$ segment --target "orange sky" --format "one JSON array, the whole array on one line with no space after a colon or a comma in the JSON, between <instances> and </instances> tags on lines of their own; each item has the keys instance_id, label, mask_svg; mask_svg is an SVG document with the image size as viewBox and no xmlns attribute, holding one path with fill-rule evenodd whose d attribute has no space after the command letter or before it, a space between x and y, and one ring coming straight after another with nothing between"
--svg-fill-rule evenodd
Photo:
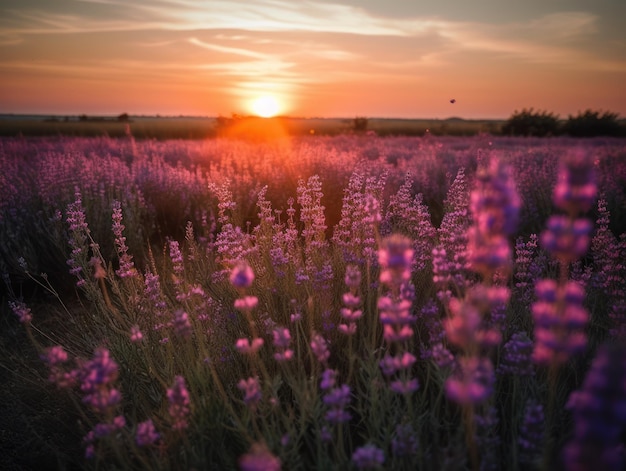
<instances>
[{"instance_id":1,"label":"orange sky","mask_svg":"<svg viewBox=\"0 0 626 471\"><path fill-rule=\"evenodd\" d=\"M415 3L401 0L301 0L199 1L183 0L22 0L0 5L0 113L97 114L225 115L250 113L253 101L261 95L272 94L279 100L281 113L294 116L447 118L506 118L517 109L533 107L566 116L588 108L612 111L626 117L626 33L623 27L626 7L624 0L423 0Z\"/></svg>"}]
</instances>

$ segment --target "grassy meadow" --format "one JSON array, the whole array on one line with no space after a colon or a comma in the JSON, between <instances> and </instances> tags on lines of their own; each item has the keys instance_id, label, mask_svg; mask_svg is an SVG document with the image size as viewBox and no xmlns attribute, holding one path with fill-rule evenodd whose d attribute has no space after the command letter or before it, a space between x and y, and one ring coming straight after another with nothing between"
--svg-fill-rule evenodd
<instances>
[{"instance_id":1,"label":"grassy meadow","mask_svg":"<svg viewBox=\"0 0 626 471\"><path fill-rule=\"evenodd\" d=\"M32 116L6 115L0 117L0 136L14 137L20 135L29 136L116 137L125 137L129 132L137 139L202 139L221 135L223 130L218 124L219 118L203 117L174 117L132 116L127 120L120 120L116 117L86 117L82 120L75 116ZM451 118L442 120L377 118L368 118L366 129L381 136L421 136L427 133L438 135L471 136L481 133L498 134L504 121L494 120L466 120L458 118ZM354 119L346 118L309 118L279 117L270 119L249 117L242 118L257 128L271 123L283 133L291 136L318 135L333 136L352 132L354 128Z\"/></svg>"},{"instance_id":2,"label":"grassy meadow","mask_svg":"<svg viewBox=\"0 0 626 471\"><path fill-rule=\"evenodd\" d=\"M15 137L3 121L0 142L0 214L1 329L0 342L0 451L5 469L296 470L302 469L543 470L623 469L626 410L626 139L506 138L483 133L469 137L438 136L434 128L421 137L393 136L402 125L420 130L429 123L369 120L370 135L330 131L322 126L351 127L352 121L289 122L299 130L255 140L215 134L215 127L201 120L165 128L165 120L133 119L132 123L45 123L49 132L30 137L25 124Z\"/></svg>"}]
</instances>

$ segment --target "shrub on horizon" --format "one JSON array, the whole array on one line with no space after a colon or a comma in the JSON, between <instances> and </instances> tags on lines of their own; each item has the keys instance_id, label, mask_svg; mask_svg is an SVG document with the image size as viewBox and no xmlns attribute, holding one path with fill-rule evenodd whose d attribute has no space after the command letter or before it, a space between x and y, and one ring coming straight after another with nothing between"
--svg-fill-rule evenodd
<instances>
[{"instance_id":1,"label":"shrub on horizon","mask_svg":"<svg viewBox=\"0 0 626 471\"><path fill-rule=\"evenodd\" d=\"M551 112L545 111L536 111L532 108L528 109L525 108L520 111L515 111L511 117L504 123L501 130L502 134L508 136L541 137L554 136L559 134L559 117Z\"/></svg>"}]
</instances>

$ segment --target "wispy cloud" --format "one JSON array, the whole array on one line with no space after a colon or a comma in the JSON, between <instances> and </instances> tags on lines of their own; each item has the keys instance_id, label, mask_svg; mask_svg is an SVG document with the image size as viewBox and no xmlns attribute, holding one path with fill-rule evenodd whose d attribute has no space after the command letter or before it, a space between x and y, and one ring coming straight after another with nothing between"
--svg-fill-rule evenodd
<instances>
[{"instance_id":1,"label":"wispy cloud","mask_svg":"<svg viewBox=\"0 0 626 471\"><path fill-rule=\"evenodd\" d=\"M191 44L210 50L225 54L231 55L242 56L260 59L267 59L270 57L268 55L259 53L248 49L238 48L223 46L216 44L207 43L198 39L199 38L192 37L188 39Z\"/></svg>"}]
</instances>

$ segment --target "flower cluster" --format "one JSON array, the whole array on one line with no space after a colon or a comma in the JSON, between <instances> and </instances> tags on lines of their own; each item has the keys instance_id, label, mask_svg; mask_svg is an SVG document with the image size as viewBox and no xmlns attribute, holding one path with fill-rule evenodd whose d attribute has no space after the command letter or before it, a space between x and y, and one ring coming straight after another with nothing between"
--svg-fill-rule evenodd
<instances>
[{"instance_id":1,"label":"flower cluster","mask_svg":"<svg viewBox=\"0 0 626 471\"><path fill-rule=\"evenodd\" d=\"M273 342L276 349L274 356L275 360L280 362L289 360L293 358L294 353L293 349L289 348L291 343L291 335L289 329L285 328L277 328L273 330Z\"/></svg>"},{"instance_id":2,"label":"flower cluster","mask_svg":"<svg viewBox=\"0 0 626 471\"><path fill-rule=\"evenodd\" d=\"M137 271L132 260L132 256L128 252L128 248L126 244L126 237L123 236L123 231L125 227L122 223L122 211L120 201L114 201L112 218L113 222L112 230L115 237L114 241L119 259L119 268L115 273L122 278L132 277L137 275Z\"/></svg>"},{"instance_id":3,"label":"flower cluster","mask_svg":"<svg viewBox=\"0 0 626 471\"><path fill-rule=\"evenodd\" d=\"M470 196L470 207L473 217L474 225L468 230L468 257L469 265L474 271L483 275L486 280L490 280L496 270L507 269L511 263L511 251L507 238L516 229L521 205L521 201L514 184L509 168L496 159L492 159L488 169L478 171L476 177L476 185Z\"/></svg>"},{"instance_id":4,"label":"flower cluster","mask_svg":"<svg viewBox=\"0 0 626 471\"><path fill-rule=\"evenodd\" d=\"M20 301L10 301L9 306L12 311L18 318L20 323L24 324L28 324L32 321L32 316L31 309L24 303Z\"/></svg>"},{"instance_id":5,"label":"flower cluster","mask_svg":"<svg viewBox=\"0 0 626 471\"><path fill-rule=\"evenodd\" d=\"M381 267L380 282L388 288L388 294L379 298L378 305L380 322L383 326L383 338L389 347L388 351L381 361L380 366L384 375L390 379L390 387L395 393L406 394L414 392L420 387L417 378L411 377L411 369L417 358L407 350L407 344L414 336L413 326L418 318L411 313L412 302L406 298L407 291L402 287L409 284L414 253L410 239L397 233L383 239L379 253L379 263Z\"/></svg>"},{"instance_id":6,"label":"flower cluster","mask_svg":"<svg viewBox=\"0 0 626 471\"><path fill-rule=\"evenodd\" d=\"M492 283L497 280L495 275L509 272L512 257L508 237L516 228L521 201L516 190L509 168L496 159L492 159L489 167L478 172L475 186L470 195L470 206L474 224L468 229L468 243L467 252L469 268L482 275L483 283L473 286L466 291L464 299L452 298L448 304L450 315L444 322L447 337L450 343L464 351L464 356L458 359L457 367L452 376L447 379L445 387L448 398L461 404L469 405L483 402L492 394L495 381L492 360L484 353L487 349L497 346L501 341L501 323L505 306L509 302L510 292L508 288Z\"/></svg>"},{"instance_id":7,"label":"flower cluster","mask_svg":"<svg viewBox=\"0 0 626 471\"><path fill-rule=\"evenodd\" d=\"M587 341L585 331L589 316L583 307L584 289L581 285L568 280L569 265L580 258L588 250L592 225L589 220L577 216L589 210L593 204L596 193L596 187L592 161L581 154L574 154L563 160L560 165L557 184L553 192L553 203L567 214L552 215L547 222L547 226L540 239L543 247L560 263L560 276L558 281L548 280L538 280L535 285L537 300L532 307L535 324L535 346L533 358L539 364L563 364L574 354L584 350Z\"/></svg>"},{"instance_id":8,"label":"flower cluster","mask_svg":"<svg viewBox=\"0 0 626 471\"><path fill-rule=\"evenodd\" d=\"M384 462L384 451L372 444L367 444L356 449L352 456L352 460L358 470L365 470L380 469Z\"/></svg>"},{"instance_id":9,"label":"flower cluster","mask_svg":"<svg viewBox=\"0 0 626 471\"><path fill-rule=\"evenodd\" d=\"M68 240L71 250L71 255L67 262L71 274L78 278L76 285L80 287L84 286L86 283L85 275L82 269L87 266L89 257L87 251L88 247L88 243L91 239L90 230L86 221L85 211L82 202L82 197L78 187L75 190L75 201L67 206L66 215L66 219L69 226L69 230L70 236Z\"/></svg>"},{"instance_id":10,"label":"flower cluster","mask_svg":"<svg viewBox=\"0 0 626 471\"><path fill-rule=\"evenodd\" d=\"M180 376L176 376L172 387L167 389L166 393L168 401L168 412L172 420L172 429L178 431L185 430L188 426L188 418L190 414L190 397L184 377Z\"/></svg>"},{"instance_id":11,"label":"flower cluster","mask_svg":"<svg viewBox=\"0 0 626 471\"><path fill-rule=\"evenodd\" d=\"M338 327L338 330L345 335L355 335L357 327L356 323L362 316L362 310L358 309L361 303L361 299L358 295L358 291L361 281L361 273L357 266L353 265L346 266L345 282L349 289L343 296L342 299L344 306L340 311L340 315L343 321Z\"/></svg>"},{"instance_id":12,"label":"flower cluster","mask_svg":"<svg viewBox=\"0 0 626 471\"><path fill-rule=\"evenodd\" d=\"M261 401L262 395L260 386L259 381L257 377L251 377L247 379L242 379L238 382L237 386L244 394L244 402L248 407L254 408Z\"/></svg>"},{"instance_id":13,"label":"flower cluster","mask_svg":"<svg viewBox=\"0 0 626 471\"><path fill-rule=\"evenodd\" d=\"M118 364L112 359L108 350L104 348L99 348L94 353L93 359L85 363L83 366L80 378L81 384L81 389L85 394L83 398L83 402L89 405L95 411L103 416L109 416L121 401L122 396L119 390L113 386L118 377Z\"/></svg>"},{"instance_id":14,"label":"flower cluster","mask_svg":"<svg viewBox=\"0 0 626 471\"><path fill-rule=\"evenodd\" d=\"M46 349L45 353L41 357L48 366L49 368L49 373L48 380L59 388L69 388L74 386L77 382L80 374L80 370L74 370L66 371L63 366L68 362L68 355L62 346L58 345Z\"/></svg>"},{"instance_id":15,"label":"flower cluster","mask_svg":"<svg viewBox=\"0 0 626 471\"><path fill-rule=\"evenodd\" d=\"M445 386L446 396L451 400L462 405L470 405L484 402L488 398L492 395L495 381L493 366L489 358L480 356L466 356L458 359L458 366L455 372L446 381Z\"/></svg>"},{"instance_id":16,"label":"flower cluster","mask_svg":"<svg viewBox=\"0 0 626 471\"><path fill-rule=\"evenodd\" d=\"M516 332L511 337L504 345L502 351L501 359L497 369L497 373L502 374L508 374L516 376L532 376L534 372L533 364L531 360L533 349L533 343L525 332Z\"/></svg>"},{"instance_id":17,"label":"flower cluster","mask_svg":"<svg viewBox=\"0 0 626 471\"><path fill-rule=\"evenodd\" d=\"M135 438L136 444L140 447L147 447L155 444L160 438L160 434L156 432L156 430L152 420L149 419L145 421L138 424L136 429Z\"/></svg>"},{"instance_id":18,"label":"flower cluster","mask_svg":"<svg viewBox=\"0 0 626 471\"><path fill-rule=\"evenodd\" d=\"M537 300L532 306L532 311L535 324L535 344L533 354L533 360L539 364L561 364L567 361L572 355L584 351L586 344L586 336L584 330L588 322L589 316L582 304L584 297L584 288L578 283L570 281L560 285L554 280L545 279L537 282L535 287Z\"/></svg>"}]
</instances>

